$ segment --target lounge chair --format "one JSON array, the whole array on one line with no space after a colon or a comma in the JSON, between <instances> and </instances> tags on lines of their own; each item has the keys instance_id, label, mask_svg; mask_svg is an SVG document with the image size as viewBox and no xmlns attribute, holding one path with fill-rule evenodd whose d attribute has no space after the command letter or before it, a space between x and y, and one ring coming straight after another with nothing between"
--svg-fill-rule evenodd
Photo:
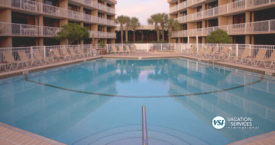
<instances>
[{"instance_id":1,"label":"lounge chair","mask_svg":"<svg viewBox=\"0 0 275 145\"><path fill-rule=\"evenodd\" d=\"M229 57L229 53L230 51L228 47L225 47L225 49L224 47L218 55L218 58L221 59L225 59Z\"/></svg>"},{"instance_id":2,"label":"lounge chair","mask_svg":"<svg viewBox=\"0 0 275 145\"><path fill-rule=\"evenodd\" d=\"M33 50L33 53L34 57L32 61L32 65L37 63L38 64L43 64L49 61L46 61L49 59L44 58L41 54L39 50L37 49L38 50Z\"/></svg>"},{"instance_id":3,"label":"lounge chair","mask_svg":"<svg viewBox=\"0 0 275 145\"><path fill-rule=\"evenodd\" d=\"M205 51L205 47L201 47L203 48L199 49L198 53L195 55L198 57L202 57L203 56Z\"/></svg>"},{"instance_id":4,"label":"lounge chair","mask_svg":"<svg viewBox=\"0 0 275 145\"><path fill-rule=\"evenodd\" d=\"M71 57L72 58L76 58L80 57L80 55L76 53L74 49L71 47L69 49Z\"/></svg>"},{"instance_id":5,"label":"lounge chair","mask_svg":"<svg viewBox=\"0 0 275 145\"><path fill-rule=\"evenodd\" d=\"M71 55L70 55L65 47L64 47L62 48L61 49L61 53L62 51L63 58L68 59L72 58L71 57Z\"/></svg>"},{"instance_id":6,"label":"lounge chair","mask_svg":"<svg viewBox=\"0 0 275 145\"><path fill-rule=\"evenodd\" d=\"M125 46L126 50L125 52L129 54L131 53L131 51L128 45Z\"/></svg>"},{"instance_id":7,"label":"lounge chair","mask_svg":"<svg viewBox=\"0 0 275 145\"><path fill-rule=\"evenodd\" d=\"M83 49L82 49L79 47L77 47L77 53L82 57L87 57L87 54L84 53Z\"/></svg>"},{"instance_id":8,"label":"lounge chair","mask_svg":"<svg viewBox=\"0 0 275 145\"><path fill-rule=\"evenodd\" d=\"M112 50L111 53L117 54L115 53L117 53L117 49L116 46L111 46Z\"/></svg>"},{"instance_id":9,"label":"lounge chair","mask_svg":"<svg viewBox=\"0 0 275 145\"><path fill-rule=\"evenodd\" d=\"M249 56L250 49L249 48L245 48L245 49L240 57L240 58L237 59L237 62L242 63L240 64L246 63L250 60L249 59L250 54Z\"/></svg>"},{"instance_id":10,"label":"lounge chair","mask_svg":"<svg viewBox=\"0 0 275 145\"><path fill-rule=\"evenodd\" d=\"M122 46L119 46L118 54L119 53L124 53L125 52Z\"/></svg>"},{"instance_id":11,"label":"lounge chair","mask_svg":"<svg viewBox=\"0 0 275 145\"><path fill-rule=\"evenodd\" d=\"M24 66L27 67L31 65L32 64L32 60L27 56L24 50L20 50L16 53L18 53L20 60L21 63L20 63L23 69Z\"/></svg>"},{"instance_id":12,"label":"lounge chair","mask_svg":"<svg viewBox=\"0 0 275 145\"><path fill-rule=\"evenodd\" d=\"M3 61L5 64L5 69L6 71L9 67L10 70L16 69L18 65L20 62L19 62L15 60L11 50L6 50L8 51L3 51Z\"/></svg>"},{"instance_id":13,"label":"lounge chair","mask_svg":"<svg viewBox=\"0 0 275 145\"><path fill-rule=\"evenodd\" d=\"M61 56L58 50L59 49L51 49L51 53L52 51L54 61L58 61L62 60L63 57Z\"/></svg>"},{"instance_id":14,"label":"lounge chair","mask_svg":"<svg viewBox=\"0 0 275 145\"><path fill-rule=\"evenodd\" d=\"M217 55L219 51L219 47L216 46L212 52L211 53L209 57L212 59L215 59L213 58L217 57Z\"/></svg>"},{"instance_id":15,"label":"lounge chair","mask_svg":"<svg viewBox=\"0 0 275 145\"><path fill-rule=\"evenodd\" d=\"M131 45L131 51L132 53L136 53L137 49L136 51L136 45Z\"/></svg>"},{"instance_id":16,"label":"lounge chair","mask_svg":"<svg viewBox=\"0 0 275 145\"><path fill-rule=\"evenodd\" d=\"M203 56L204 57L206 58L210 56L212 51L212 50L211 46L210 48L207 48L207 49Z\"/></svg>"},{"instance_id":17,"label":"lounge chair","mask_svg":"<svg viewBox=\"0 0 275 145\"><path fill-rule=\"evenodd\" d=\"M273 50L271 55L270 56L270 57L264 59L264 67L267 68L275 68L275 50ZM269 64L269 67L267 67L267 64Z\"/></svg>"},{"instance_id":18,"label":"lounge chair","mask_svg":"<svg viewBox=\"0 0 275 145\"><path fill-rule=\"evenodd\" d=\"M257 54L255 58L253 60L252 58L253 65L260 65L262 61L263 64L266 54L267 50L265 49L259 49Z\"/></svg>"}]
</instances>

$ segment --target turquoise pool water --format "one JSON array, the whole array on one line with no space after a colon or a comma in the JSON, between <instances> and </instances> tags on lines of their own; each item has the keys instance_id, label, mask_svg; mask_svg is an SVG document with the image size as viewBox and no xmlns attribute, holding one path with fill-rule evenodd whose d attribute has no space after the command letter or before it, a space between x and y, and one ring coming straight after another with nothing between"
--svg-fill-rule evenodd
<instances>
[{"instance_id":1,"label":"turquoise pool water","mask_svg":"<svg viewBox=\"0 0 275 145\"><path fill-rule=\"evenodd\" d=\"M0 80L0 121L7 124L47 137L67 144L82 145L142 145L141 107L146 105L149 145L168 145L199 144L220 145L269 132L275 130L275 79L249 72L217 66L185 59L128 60L102 59L83 63L32 73L25 78L21 76ZM252 119L251 124L252 128L229 128L231 124L227 119L232 117L246 117ZM227 121L225 127L219 130L212 127L212 119L217 116L221 116Z\"/></svg>"}]
</instances>

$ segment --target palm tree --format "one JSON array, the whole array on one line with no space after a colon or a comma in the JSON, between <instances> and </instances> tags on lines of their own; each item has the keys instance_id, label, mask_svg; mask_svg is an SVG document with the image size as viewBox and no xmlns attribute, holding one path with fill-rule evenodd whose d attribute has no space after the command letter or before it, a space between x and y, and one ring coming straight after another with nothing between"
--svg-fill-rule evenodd
<instances>
[{"instance_id":1,"label":"palm tree","mask_svg":"<svg viewBox=\"0 0 275 145\"><path fill-rule=\"evenodd\" d=\"M141 26L140 25L138 18L134 17L132 19L131 17L130 25L133 31L133 37L134 43L136 40L135 35L137 27Z\"/></svg>"},{"instance_id":2,"label":"palm tree","mask_svg":"<svg viewBox=\"0 0 275 145\"><path fill-rule=\"evenodd\" d=\"M159 30L159 24L161 20L161 15L159 14L154 14L154 16L153 14L149 20L148 18L148 23L155 26L155 29L157 33L157 39L158 43L160 39Z\"/></svg>"},{"instance_id":3,"label":"palm tree","mask_svg":"<svg viewBox=\"0 0 275 145\"><path fill-rule=\"evenodd\" d=\"M126 23L125 28L125 40L127 44L128 41L128 32L130 28L130 24L131 20L130 22L130 17L127 16L123 19L125 19L125 25Z\"/></svg>"},{"instance_id":4,"label":"palm tree","mask_svg":"<svg viewBox=\"0 0 275 145\"><path fill-rule=\"evenodd\" d=\"M168 32L169 42L171 42L171 39L172 31L176 31L180 29L180 25L178 21L171 18L169 18L168 21L167 26Z\"/></svg>"},{"instance_id":5,"label":"palm tree","mask_svg":"<svg viewBox=\"0 0 275 145\"><path fill-rule=\"evenodd\" d=\"M120 24L121 40L121 43L123 43L123 27L126 23L125 18L127 16L120 15L122 16L118 16L115 21L116 21L117 24Z\"/></svg>"},{"instance_id":6,"label":"palm tree","mask_svg":"<svg viewBox=\"0 0 275 145\"><path fill-rule=\"evenodd\" d=\"M162 34L162 40L164 43L165 39L165 35L164 37L165 33L165 29L167 25L168 21L168 15L164 13L160 14L161 19L160 23Z\"/></svg>"}]
</instances>

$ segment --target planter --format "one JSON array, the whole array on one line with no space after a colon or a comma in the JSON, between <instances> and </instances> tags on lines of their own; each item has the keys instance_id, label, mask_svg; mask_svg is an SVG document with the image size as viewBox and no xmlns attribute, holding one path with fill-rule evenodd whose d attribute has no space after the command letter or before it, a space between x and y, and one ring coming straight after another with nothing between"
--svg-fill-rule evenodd
<instances>
[{"instance_id":1,"label":"planter","mask_svg":"<svg viewBox=\"0 0 275 145\"><path fill-rule=\"evenodd\" d=\"M101 50L100 54L103 55L105 55L106 51L105 50Z\"/></svg>"}]
</instances>

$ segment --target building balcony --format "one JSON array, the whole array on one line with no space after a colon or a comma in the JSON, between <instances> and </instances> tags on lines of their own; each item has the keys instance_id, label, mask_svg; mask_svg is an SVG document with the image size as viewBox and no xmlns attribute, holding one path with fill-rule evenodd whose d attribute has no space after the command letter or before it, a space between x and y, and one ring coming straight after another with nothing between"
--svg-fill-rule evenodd
<instances>
[{"instance_id":1,"label":"building balcony","mask_svg":"<svg viewBox=\"0 0 275 145\"><path fill-rule=\"evenodd\" d=\"M190 0L188 1L187 2L187 7L193 7L198 5L205 1L206 0Z\"/></svg>"},{"instance_id":2,"label":"building balcony","mask_svg":"<svg viewBox=\"0 0 275 145\"><path fill-rule=\"evenodd\" d=\"M92 8L104 11L108 13L115 14L115 9L113 8L111 8L107 6L96 2L91 0L71 0L71 1L82 4L82 5L91 7ZM116 3L116 1L112 1L112 3Z\"/></svg>"},{"instance_id":3,"label":"building balcony","mask_svg":"<svg viewBox=\"0 0 275 145\"><path fill-rule=\"evenodd\" d=\"M177 19L179 23L186 23L187 21L187 16L180 16L182 17L178 17Z\"/></svg>"},{"instance_id":4,"label":"building balcony","mask_svg":"<svg viewBox=\"0 0 275 145\"><path fill-rule=\"evenodd\" d=\"M8 23L0 22L0 36L4 36L23 37L53 37L57 36L57 32L58 32L62 29L59 27L55 27L41 26L24 24ZM114 38L116 37L115 33L107 32L89 31L90 33L90 37L93 38Z\"/></svg>"},{"instance_id":5,"label":"building balcony","mask_svg":"<svg viewBox=\"0 0 275 145\"><path fill-rule=\"evenodd\" d=\"M201 28L197 29L193 29L178 31L172 33L172 37L184 37L191 36L189 37L202 36L206 36L210 34L212 32L218 29L221 29L225 31L230 35L244 35L263 34L274 34L275 32L275 19L270 20L245 23L236 24L217 26L213 27Z\"/></svg>"},{"instance_id":6,"label":"building balcony","mask_svg":"<svg viewBox=\"0 0 275 145\"><path fill-rule=\"evenodd\" d=\"M13 9L18 11L22 11L31 13L47 15L48 16L58 18L65 18L77 21L83 21L89 23L97 23L106 25L115 26L113 25L115 22L113 20L109 20L107 19L98 21L97 18L98 20L97 16L90 15L76 11L66 9L50 5L33 1L26 1L22 0L14 1L0 0L0 7L12 8ZM108 23L107 23L104 21L112 21L114 22ZM105 22L103 23L99 23L101 22ZM92 21L87 21L90 20Z\"/></svg>"},{"instance_id":7,"label":"building balcony","mask_svg":"<svg viewBox=\"0 0 275 145\"><path fill-rule=\"evenodd\" d=\"M275 0L264 0L260 1L250 0L241 0L239 1L233 2L222 5L209 9L187 15L187 22L198 21L199 21L203 19L208 19L224 15L231 15L237 13L243 12L248 10L257 9L266 8L270 7L275 6Z\"/></svg>"}]
</instances>

